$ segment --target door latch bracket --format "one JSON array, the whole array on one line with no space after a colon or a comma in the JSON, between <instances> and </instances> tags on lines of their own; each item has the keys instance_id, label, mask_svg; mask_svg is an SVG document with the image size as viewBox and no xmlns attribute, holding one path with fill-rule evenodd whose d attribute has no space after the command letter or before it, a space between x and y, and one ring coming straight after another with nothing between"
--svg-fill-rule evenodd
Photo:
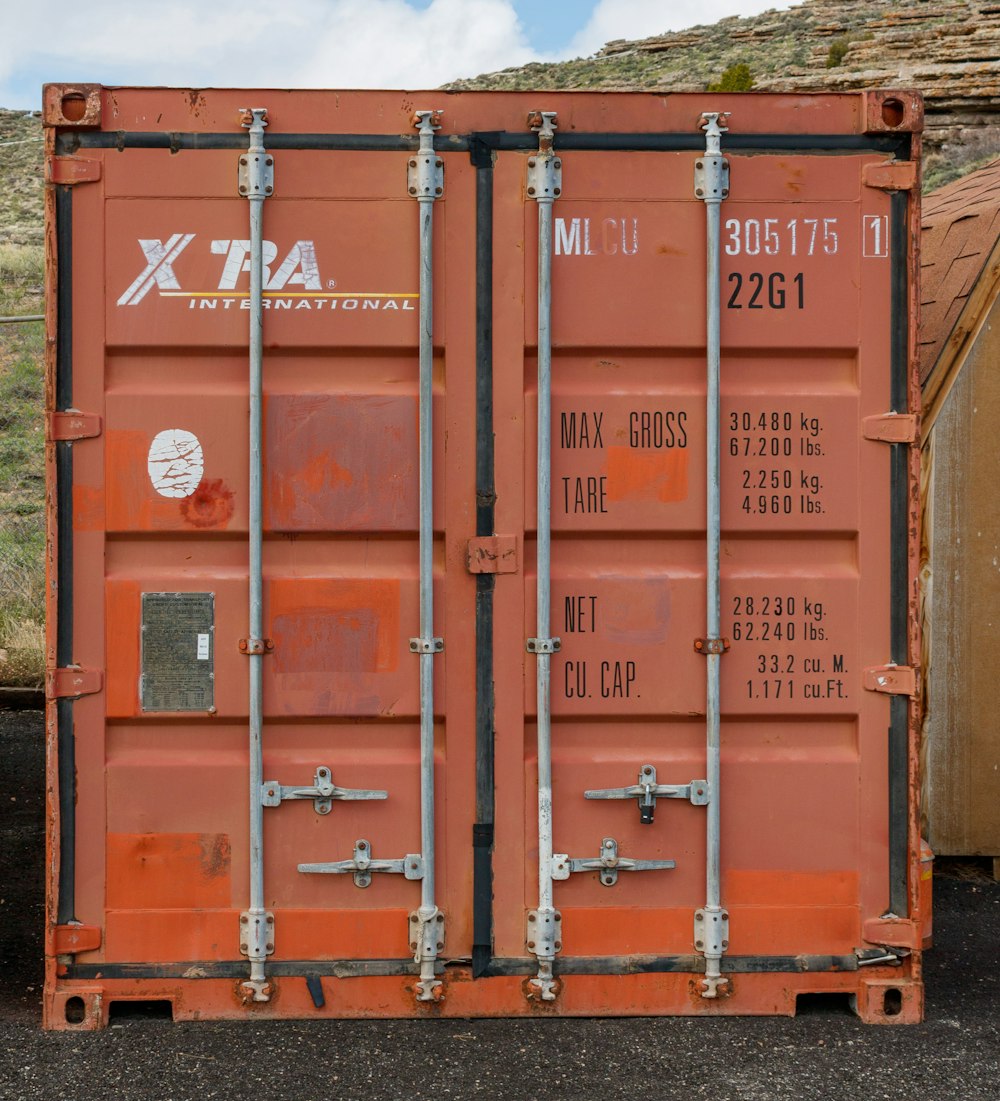
<instances>
[{"instance_id":1,"label":"door latch bracket","mask_svg":"<svg viewBox=\"0 0 1000 1101\"><path fill-rule=\"evenodd\" d=\"M552 854L552 880L566 880L573 873L592 871L599 871L602 886L610 887L616 884L619 872L662 870L674 869L677 863L672 860L640 860L619 857L617 841L613 838L603 838L600 853L596 858L571 858L564 854Z\"/></svg>"},{"instance_id":2,"label":"door latch bracket","mask_svg":"<svg viewBox=\"0 0 1000 1101\"><path fill-rule=\"evenodd\" d=\"M378 872L394 874L403 874L407 880L421 880L424 875L424 860L421 854L408 854L402 859L374 859L371 854L371 844L365 839L358 839L355 844L353 859L326 863L306 863L298 865L298 872L306 874L353 874L355 885L360 888L367 888L372 883L372 874Z\"/></svg>"},{"instance_id":3,"label":"door latch bracket","mask_svg":"<svg viewBox=\"0 0 1000 1101\"><path fill-rule=\"evenodd\" d=\"M710 798L707 781L703 780L694 780L684 785L674 785L658 784L655 766L645 764L640 767L637 783L628 787L608 789L586 790L583 797L590 800L617 800L634 798L638 801L641 824L651 824L654 819L656 800L660 798L686 799L694 805L707 805Z\"/></svg>"},{"instance_id":4,"label":"door latch bracket","mask_svg":"<svg viewBox=\"0 0 1000 1101\"><path fill-rule=\"evenodd\" d=\"M314 786L308 787L284 786L275 781L264 781L261 790L261 801L263 806L276 807L286 800L299 800L312 799L317 814L325 815L330 813L333 800L357 801L366 800L384 800L388 798L388 791L365 789L345 789L333 784L331 769L322 765L315 769Z\"/></svg>"}]
</instances>

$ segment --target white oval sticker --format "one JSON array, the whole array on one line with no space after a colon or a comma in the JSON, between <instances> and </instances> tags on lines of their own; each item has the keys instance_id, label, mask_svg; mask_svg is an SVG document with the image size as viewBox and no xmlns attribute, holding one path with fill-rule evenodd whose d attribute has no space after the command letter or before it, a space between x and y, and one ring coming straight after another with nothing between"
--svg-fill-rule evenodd
<instances>
[{"instance_id":1,"label":"white oval sticker","mask_svg":"<svg viewBox=\"0 0 1000 1101\"><path fill-rule=\"evenodd\" d=\"M196 436L188 431L177 429L168 429L158 433L151 442L148 455L148 472L153 487L160 495L171 498L186 498L194 494L203 477L204 467L204 457L202 445Z\"/></svg>"}]
</instances>

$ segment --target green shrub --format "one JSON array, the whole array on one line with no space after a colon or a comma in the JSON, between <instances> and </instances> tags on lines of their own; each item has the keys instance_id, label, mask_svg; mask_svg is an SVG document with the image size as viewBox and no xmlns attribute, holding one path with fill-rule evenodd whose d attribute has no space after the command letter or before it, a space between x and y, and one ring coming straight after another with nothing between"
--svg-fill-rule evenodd
<instances>
[{"instance_id":1,"label":"green shrub","mask_svg":"<svg viewBox=\"0 0 1000 1101\"><path fill-rule=\"evenodd\" d=\"M833 40L830 45L826 61L826 67L829 68L837 67L841 64L849 49L850 40L846 35Z\"/></svg>"},{"instance_id":2,"label":"green shrub","mask_svg":"<svg viewBox=\"0 0 1000 1101\"><path fill-rule=\"evenodd\" d=\"M752 90L755 82L753 75L748 65L744 63L736 63L726 68L717 82L709 84L707 90L711 92L744 92Z\"/></svg>"}]
</instances>

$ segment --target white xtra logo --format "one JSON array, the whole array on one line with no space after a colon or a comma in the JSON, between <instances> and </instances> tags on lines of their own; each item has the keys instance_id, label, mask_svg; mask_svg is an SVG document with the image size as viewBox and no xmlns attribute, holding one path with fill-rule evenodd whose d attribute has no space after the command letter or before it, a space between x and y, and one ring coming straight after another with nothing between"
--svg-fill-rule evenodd
<instances>
[{"instance_id":1,"label":"white xtra logo","mask_svg":"<svg viewBox=\"0 0 1000 1101\"><path fill-rule=\"evenodd\" d=\"M137 305L155 285L162 291L180 292L181 287L173 266L179 256L190 244L196 234L174 234L165 242L155 239L139 239L138 243L147 262L145 267L118 300L118 306ZM277 244L266 240L262 242L264 291L278 291L295 284L306 291L322 291L322 285L316 255L315 243L311 240L297 240L272 275L271 268L278 256ZM235 291L240 275L250 270L250 241L221 239L211 241L211 253L226 256L218 285L218 291Z\"/></svg>"}]
</instances>

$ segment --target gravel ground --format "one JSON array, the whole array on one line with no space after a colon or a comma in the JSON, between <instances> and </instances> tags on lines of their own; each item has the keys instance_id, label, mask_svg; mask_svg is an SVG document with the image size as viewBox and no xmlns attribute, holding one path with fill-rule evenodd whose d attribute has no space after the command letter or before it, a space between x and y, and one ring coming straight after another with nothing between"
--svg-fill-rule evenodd
<instances>
[{"instance_id":1,"label":"gravel ground","mask_svg":"<svg viewBox=\"0 0 1000 1101\"><path fill-rule=\"evenodd\" d=\"M39 712L0 712L0 959L0 1101L197 1101L266 1095L269 1100L472 1098L523 1101L560 1097L591 1101L713 1097L719 1101L996 1101L1000 1094L1000 884L968 865L935 878L935 947L926 960L927 1011L924 1025L899 1028L864 1026L843 1008L818 1002L792 1018L374 1022L188 1023L129 1018L100 1033L43 1033L40 1028L43 821L42 724Z\"/></svg>"}]
</instances>

